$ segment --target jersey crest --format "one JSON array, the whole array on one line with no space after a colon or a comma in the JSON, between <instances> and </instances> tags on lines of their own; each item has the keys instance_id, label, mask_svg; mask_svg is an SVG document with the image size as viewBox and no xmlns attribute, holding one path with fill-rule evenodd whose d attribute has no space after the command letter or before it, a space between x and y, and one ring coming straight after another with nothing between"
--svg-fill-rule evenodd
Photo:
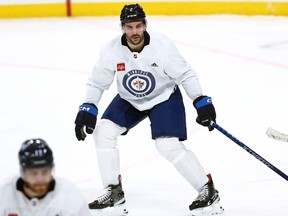
<instances>
[{"instance_id":1,"label":"jersey crest","mask_svg":"<svg viewBox=\"0 0 288 216\"><path fill-rule=\"evenodd\" d=\"M155 89L155 79L152 73L146 71L138 70L130 70L124 75L122 83L125 89L130 93L136 97L140 98L148 95Z\"/></svg>"}]
</instances>

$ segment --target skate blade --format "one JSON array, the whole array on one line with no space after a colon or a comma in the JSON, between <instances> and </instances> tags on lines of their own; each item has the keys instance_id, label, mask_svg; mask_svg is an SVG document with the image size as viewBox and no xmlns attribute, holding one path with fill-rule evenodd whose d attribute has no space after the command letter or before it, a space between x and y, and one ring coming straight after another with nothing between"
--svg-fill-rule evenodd
<instances>
[{"instance_id":1,"label":"skate blade","mask_svg":"<svg viewBox=\"0 0 288 216\"><path fill-rule=\"evenodd\" d=\"M215 202L211 205L203 208L198 208L191 211L191 216L206 216L217 215L221 215L224 211L224 209L219 202Z\"/></svg>"},{"instance_id":2,"label":"skate blade","mask_svg":"<svg viewBox=\"0 0 288 216\"><path fill-rule=\"evenodd\" d=\"M110 207L103 209L90 209L91 216L126 216L128 215L128 211L125 204L121 205L119 205L114 207Z\"/></svg>"}]
</instances>

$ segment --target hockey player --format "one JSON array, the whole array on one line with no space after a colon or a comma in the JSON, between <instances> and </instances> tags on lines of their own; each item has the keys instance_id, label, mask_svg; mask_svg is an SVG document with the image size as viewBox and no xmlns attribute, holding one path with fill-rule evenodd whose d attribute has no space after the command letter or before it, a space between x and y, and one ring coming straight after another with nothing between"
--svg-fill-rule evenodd
<instances>
[{"instance_id":1,"label":"hockey player","mask_svg":"<svg viewBox=\"0 0 288 216\"><path fill-rule=\"evenodd\" d=\"M43 139L29 139L23 143L19 152L19 157L21 177L14 178L13 180L3 184L3 185L0 189L0 216L80 216L89 216L90 212L84 197L70 181L53 177L54 162L52 151Z\"/></svg>"},{"instance_id":2,"label":"hockey player","mask_svg":"<svg viewBox=\"0 0 288 216\"><path fill-rule=\"evenodd\" d=\"M105 209L109 207L119 207L125 203L125 197L121 183L119 163L119 153L117 149L117 137L126 133L144 119L148 117L151 123L151 132L157 149L162 156L172 163L181 175L200 193L189 207L194 215L205 212L209 215L222 213L223 209L219 203L220 198L210 175L206 175L204 170L194 154L183 145L182 141L187 139L185 110L180 90L178 85L182 85L186 92L193 102L198 114L196 121L200 124L209 128L209 132L214 129L210 126L211 120L215 121L216 113L210 97L203 95L196 73L180 54L174 44L166 37L160 34L147 32L147 24L145 12L139 4L130 4L123 7L120 18L123 35L119 38L114 39L101 50L100 56L88 80L85 102L80 107L75 122L75 132L78 140L84 140L87 134L93 134L96 147L97 157L102 183L108 192L89 204L90 209L97 210ZM102 95L103 91L108 89L116 75L118 93L105 111L94 132L98 111L97 107Z\"/></svg>"}]
</instances>

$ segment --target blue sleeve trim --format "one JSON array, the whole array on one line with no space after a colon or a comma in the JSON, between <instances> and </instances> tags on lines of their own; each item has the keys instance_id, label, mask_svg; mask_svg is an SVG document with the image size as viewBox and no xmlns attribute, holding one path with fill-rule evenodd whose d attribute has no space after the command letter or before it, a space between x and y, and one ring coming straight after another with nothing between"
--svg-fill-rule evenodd
<instances>
[{"instance_id":1,"label":"blue sleeve trim","mask_svg":"<svg viewBox=\"0 0 288 216\"><path fill-rule=\"evenodd\" d=\"M212 104L212 98L210 97L205 97L203 98L198 102L195 104L195 106L197 109L203 107L204 106L208 106L206 105Z\"/></svg>"},{"instance_id":2,"label":"blue sleeve trim","mask_svg":"<svg viewBox=\"0 0 288 216\"><path fill-rule=\"evenodd\" d=\"M95 106L88 104L84 104L80 106L79 107L79 111L86 112L87 112L95 116L97 116L98 112L98 110Z\"/></svg>"}]
</instances>

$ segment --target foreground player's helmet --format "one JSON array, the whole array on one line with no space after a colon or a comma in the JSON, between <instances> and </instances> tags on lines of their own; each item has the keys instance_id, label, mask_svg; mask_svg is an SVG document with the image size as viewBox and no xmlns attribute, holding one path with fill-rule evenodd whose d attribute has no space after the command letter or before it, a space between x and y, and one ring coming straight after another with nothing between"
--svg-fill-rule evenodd
<instances>
[{"instance_id":1,"label":"foreground player's helmet","mask_svg":"<svg viewBox=\"0 0 288 216\"><path fill-rule=\"evenodd\" d=\"M138 21L143 21L141 22L146 23L146 15L142 7L138 4L131 4L129 5L125 5L122 10L120 15L120 19L122 26L125 23L129 22Z\"/></svg>"},{"instance_id":2,"label":"foreground player's helmet","mask_svg":"<svg viewBox=\"0 0 288 216\"><path fill-rule=\"evenodd\" d=\"M24 141L21 146L21 148L18 155L20 165L22 169L29 168L49 167L53 167L54 165L53 155L52 151L46 142L42 139L31 139Z\"/></svg>"}]
</instances>

